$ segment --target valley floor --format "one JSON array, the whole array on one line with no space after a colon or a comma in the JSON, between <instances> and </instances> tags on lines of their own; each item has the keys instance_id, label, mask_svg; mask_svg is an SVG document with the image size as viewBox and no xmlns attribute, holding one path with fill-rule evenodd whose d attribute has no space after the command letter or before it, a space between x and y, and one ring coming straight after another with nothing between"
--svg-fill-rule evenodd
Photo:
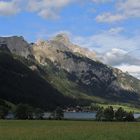
<instances>
[{"instance_id":1,"label":"valley floor","mask_svg":"<svg viewBox=\"0 0 140 140\"><path fill-rule=\"evenodd\" d=\"M18 120L18 121L9 120L9 121L5 120L4 121L0 121L0 140L140 140L140 123L134 122L135 123L121 122L123 123L117 122L104 122L84 121L43 121L22 121Z\"/></svg>"}]
</instances>

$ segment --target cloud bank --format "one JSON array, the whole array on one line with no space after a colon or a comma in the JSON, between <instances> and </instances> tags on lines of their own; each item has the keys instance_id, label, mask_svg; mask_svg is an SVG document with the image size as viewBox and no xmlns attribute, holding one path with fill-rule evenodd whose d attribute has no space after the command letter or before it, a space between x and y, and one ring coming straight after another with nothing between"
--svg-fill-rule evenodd
<instances>
[{"instance_id":1,"label":"cloud bank","mask_svg":"<svg viewBox=\"0 0 140 140\"><path fill-rule=\"evenodd\" d=\"M92 2L95 3L104 3L113 1L111 0L1 0L0 3L0 16L11 16L16 14L22 11L24 11L33 12L42 17L46 19L57 19L59 16L60 11L65 7L73 3L75 4L86 3Z\"/></svg>"},{"instance_id":2,"label":"cloud bank","mask_svg":"<svg viewBox=\"0 0 140 140\"><path fill-rule=\"evenodd\" d=\"M96 17L96 21L100 22L104 22L111 23L120 21L125 20L131 18L140 18L140 0L118 0L116 3L115 7L115 11L111 12L105 12L101 14Z\"/></svg>"},{"instance_id":3,"label":"cloud bank","mask_svg":"<svg viewBox=\"0 0 140 140\"><path fill-rule=\"evenodd\" d=\"M0 16L7 16L14 15L20 12L21 8L20 10L19 1L21 0L17 1L19 0L14 0L10 1L0 1Z\"/></svg>"},{"instance_id":4,"label":"cloud bank","mask_svg":"<svg viewBox=\"0 0 140 140\"><path fill-rule=\"evenodd\" d=\"M1 0L0 3L0 16L7 16L14 15L22 11L24 11L33 12L42 17L46 19L54 19L59 17L59 14L62 9L67 6L73 3L76 4L84 3L85 4L90 2L100 4L111 2L115 3L115 10L113 11L104 12L98 15L97 14L96 21L99 22L105 22L110 23L119 21L131 18L140 18L140 0L120 0L116 1L112 0Z\"/></svg>"}]
</instances>

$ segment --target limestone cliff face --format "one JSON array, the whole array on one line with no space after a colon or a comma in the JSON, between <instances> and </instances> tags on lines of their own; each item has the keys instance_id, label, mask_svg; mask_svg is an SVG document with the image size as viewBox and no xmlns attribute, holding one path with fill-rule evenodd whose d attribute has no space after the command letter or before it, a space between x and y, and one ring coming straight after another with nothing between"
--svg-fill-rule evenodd
<instances>
[{"instance_id":1,"label":"limestone cliff face","mask_svg":"<svg viewBox=\"0 0 140 140\"><path fill-rule=\"evenodd\" d=\"M11 37L0 37L0 47L4 46L8 48L12 53L22 56L26 58L31 54L29 44L25 41L23 37L13 36Z\"/></svg>"},{"instance_id":2,"label":"limestone cliff face","mask_svg":"<svg viewBox=\"0 0 140 140\"><path fill-rule=\"evenodd\" d=\"M69 59L65 59L69 57L68 55L70 55L67 53L72 53L78 55L76 56L81 56L86 57L93 60L96 60L96 53L85 48L82 48L78 46L71 43L67 35L63 34L60 34L58 35L52 39L48 41L42 41L40 40L36 42L33 46L32 50L35 57L40 63L45 65L45 58L49 58L52 62L61 62L62 65L62 63L66 66L68 62L69 61L71 60ZM73 63L71 61L69 64L73 65ZM76 65L75 67L77 67Z\"/></svg>"},{"instance_id":3,"label":"limestone cliff face","mask_svg":"<svg viewBox=\"0 0 140 140\"><path fill-rule=\"evenodd\" d=\"M61 60L61 62L67 57L65 53L66 52L77 53L75 54L80 55L88 58L94 60L96 60L96 53L93 51L91 51L85 48L81 48L81 47L74 44L70 42L70 41L67 35L63 34L60 34L48 41L40 41L42 40L37 41L37 42L33 47L33 53L34 53L37 60L43 64L44 63L45 63L44 61L45 57L49 58L50 60L54 62L56 61L60 62Z\"/></svg>"},{"instance_id":4,"label":"limestone cliff face","mask_svg":"<svg viewBox=\"0 0 140 140\"><path fill-rule=\"evenodd\" d=\"M78 53L79 54L87 57L93 60L96 60L96 53L93 51L88 50L90 49L79 47L81 46L76 45L71 42L70 41L70 40L66 34L58 34L53 40L55 41L57 46L59 46L58 43L63 44L63 45L74 53Z\"/></svg>"}]
</instances>

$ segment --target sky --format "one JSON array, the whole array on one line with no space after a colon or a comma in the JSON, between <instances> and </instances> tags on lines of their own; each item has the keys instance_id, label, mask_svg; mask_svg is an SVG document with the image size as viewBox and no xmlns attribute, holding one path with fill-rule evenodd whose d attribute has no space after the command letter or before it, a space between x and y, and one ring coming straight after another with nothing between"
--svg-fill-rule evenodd
<instances>
[{"instance_id":1,"label":"sky","mask_svg":"<svg viewBox=\"0 0 140 140\"><path fill-rule=\"evenodd\" d=\"M70 38L72 42L76 44L94 51L97 53L98 58L106 64L119 68L123 71L126 72L126 71L138 78L140 78L140 19L140 0L0 0L0 36L14 36L12 35L23 36L29 42L34 42L39 39L44 39L46 40L59 33L66 33Z\"/></svg>"}]
</instances>

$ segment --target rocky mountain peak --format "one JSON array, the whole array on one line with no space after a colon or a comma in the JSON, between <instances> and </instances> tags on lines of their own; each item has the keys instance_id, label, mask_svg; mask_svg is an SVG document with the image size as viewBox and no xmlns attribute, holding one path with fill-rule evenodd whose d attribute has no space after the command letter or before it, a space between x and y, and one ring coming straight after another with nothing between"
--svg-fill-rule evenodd
<instances>
[{"instance_id":1,"label":"rocky mountain peak","mask_svg":"<svg viewBox=\"0 0 140 140\"><path fill-rule=\"evenodd\" d=\"M62 33L57 35L55 35L57 36L53 38L53 40L58 41L66 45L67 47L70 43L70 40L67 34Z\"/></svg>"},{"instance_id":2,"label":"rocky mountain peak","mask_svg":"<svg viewBox=\"0 0 140 140\"><path fill-rule=\"evenodd\" d=\"M40 40L41 39L37 40L37 42L35 44L36 46L44 48L42 47L46 47L49 46L49 42L48 41Z\"/></svg>"},{"instance_id":3,"label":"rocky mountain peak","mask_svg":"<svg viewBox=\"0 0 140 140\"><path fill-rule=\"evenodd\" d=\"M54 62L54 61L58 61L59 58L60 62L64 61L62 60L65 59L66 55L65 53L67 52L79 54L82 56L87 57L90 59L94 60L95 62L96 58L96 53L93 51L88 50L90 49L80 47L80 46L73 44L70 40L67 34L59 34L57 35L53 38L50 40L46 41L42 40L39 40L35 43L37 44L34 44L32 49L35 56L38 61L44 64L45 64L45 58L49 58L50 60Z\"/></svg>"},{"instance_id":4,"label":"rocky mountain peak","mask_svg":"<svg viewBox=\"0 0 140 140\"><path fill-rule=\"evenodd\" d=\"M50 46L54 47L58 49L65 50L67 50L72 43L70 42L69 37L65 34L59 34L57 35L53 38L50 40L49 41Z\"/></svg>"},{"instance_id":5,"label":"rocky mountain peak","mask_svg":"<svg viewBox=\"0 0 140 140\"><path fill-rule=\"evenodd\" d=\"M11 52L16 54L19 55L20 55L26 58L30 55L30 49L29 45L24 39L22 36L13 36L9 37L0 37L0 47L3 47L4 46L8 48Z\"/></svg>"},{"instance_id":6,"label":"rocky mountain peak","mask_svg":"<svg viewBox=\"0 0 140 140\"><path fill-rule=\"evenodd\" d=\"M74 53L78 53L89 58L93 60L97 60L95 59L96 55L96 52L92 51L89 50L89 49L81 47L72 43L69 38L67 34L62 33L62 34L55 35L57 36L53 38L50 42L50 44L54 44L51 46L56 46L58 48L65 50L72 51Z\"/></svg>"}]
</instances>

